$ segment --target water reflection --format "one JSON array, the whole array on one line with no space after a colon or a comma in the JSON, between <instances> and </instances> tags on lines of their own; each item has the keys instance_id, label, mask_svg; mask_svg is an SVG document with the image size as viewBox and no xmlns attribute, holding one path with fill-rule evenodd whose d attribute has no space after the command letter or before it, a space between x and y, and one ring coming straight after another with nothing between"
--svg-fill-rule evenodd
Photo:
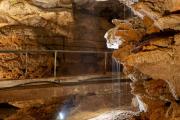
<instances>
[{"instance_id":1,"label":"water reflection","mask_svg":"<svg viewBox=\"0 0 180 120\"><path fill-rule=\"evenodd\" d=\"M106 112L112 111L115 110L132 110L131 104L132 96L130 93L130 87L127 88L128 92L120 93L117 92L113 93L114 92L107 94L108 93L100 94L90 94L83 96L78 95L68 98L68 100L66 100L58 112L56 120L87 120L100 115ZM121 91L126 88L122 86L127 86L124 84L128 84L126 85L129 86L129 83L123 83L122 82ZM118 101L120 100L117 100L121 98L121 102ZM113 100L112 98L113 95Z\"/></svg>"},{"instance_id":2,"label":"water reflection","mask_svg":"<svg viewBox=\"0 0 180 120\"><path fill-rule=\"evenodd\" d=\"M75 105L74 101L75 103L75 96L72 96L66 100L62 106L63 107L59 110L61 111L59 112L57 117L56 120L65 120L68 116L70 112L70 111Z\"/></svg>"}]
</instances>

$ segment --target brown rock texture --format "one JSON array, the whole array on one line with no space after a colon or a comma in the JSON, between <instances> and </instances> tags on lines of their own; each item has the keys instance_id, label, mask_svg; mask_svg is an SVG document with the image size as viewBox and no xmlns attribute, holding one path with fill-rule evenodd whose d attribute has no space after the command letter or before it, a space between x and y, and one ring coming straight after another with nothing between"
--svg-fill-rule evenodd
<instances>
[{"instance_id":1,"label":"brown rock texture","mask_svg":"<svg viewBox=\"0 0 180 120\"><path fill-rule=\"evenodd\" d=\"M42 99L35 100L29 101L23 101L15 103L14 104L15 106L22 107L21 109L17 110L17 112L16 113L9 116L10 117L5 118L5 120L35 120L39 119L48 120L55 120L57 117L60 110L61 106L64 106L63 105L65 98L61 98L63 97L59 98L50 98L46 100Z\"/></svg>"},{"instance_id":2,"label":"brown rock texture","mask_svg":"<svg viewBox=\"0 0 180 120\"><path fill-rule=\"evenodd\" d=\"M179 103L180 95L180 56L180 50L179 43L180 37L179 33L180 23L180 13L179 15L180 7L180 0L142 0L138 2L134 3L127 0L125 3L132 9L137 16L133 18L125 20L113 20L113 22L116 26L107 32L106 36L108 44L113 44L118 42L116 41L121 41L121 44L119 44L119 49L114 51L113 57L122 63L124 67L124 73L131 78L133 82L131 86L132 88L132 92L136 97L139 104L140 110L146 112L141 116L145 116L151 120L176 120L180 119L180 107Z\"/></svg>"},{"instance_id":3,"label":"brown rock texture","mask_svg":"<svg viewBox=\"0 0 180 120\"><path fill-rule=\"evenodd\" d=\"M55 36L59 39L67 38L68 37L73 37L69 31L69 26L73 21L72 10L71 8L72 4L70 0L52 0L48 1L40 0L1 0L0 3L0 50L46 50L48 49L46 45L49 39ZM51 77L52 73L53 65L53 54L48 53L44 52L40 53L27 53L0 53L0 79L14 79L37 78L41 78L46 76Z\"/></svg>"}]
</instances>

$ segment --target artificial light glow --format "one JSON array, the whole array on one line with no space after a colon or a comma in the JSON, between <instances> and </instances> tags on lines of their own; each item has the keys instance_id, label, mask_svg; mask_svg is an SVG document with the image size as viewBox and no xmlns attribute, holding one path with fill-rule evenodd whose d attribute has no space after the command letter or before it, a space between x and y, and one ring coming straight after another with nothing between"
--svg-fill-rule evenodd
<instances>
[{"instance_id":1,"label":"artificial light glow","mask_svg":"<svg viewBox=\"0 0 180 120\"><path fill-rule=\"evenodd\" d=\"M118 49L121 44L122 46L123 40L120 36L115 36L115 30L117 29L112 28L114 29L111 29L107 32L106 33L104 36L104 38L107 40L106 45L107 43L107 48L114 49Z\"/></svg>"},{"instance_id":2,"label":"artificial light glow","mask_svg":"<svg viewBox=\"0 0 180 120\"><path fill-rule=\"evenodd\" d=\"M64 120L64 114L61 112L60 111L58 118L59 116L59 120Z\"/></svg>"}]
</instances>

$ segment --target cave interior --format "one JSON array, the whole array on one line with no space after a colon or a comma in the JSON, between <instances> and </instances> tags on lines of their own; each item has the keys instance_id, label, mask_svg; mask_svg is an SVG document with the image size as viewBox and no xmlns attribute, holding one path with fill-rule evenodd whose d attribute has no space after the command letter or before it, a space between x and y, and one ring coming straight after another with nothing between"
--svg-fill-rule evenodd
<instances>
[{"instance_id":1,"label":"cave interior","mask_svg":"<svg viewBox=\"0 0 180 120\"><path fill-rule=\"evenodd\" d=\"M1 0L0 3L0 120L180 120L180 16L180 0Z\"/></svg>"}]
</instances>

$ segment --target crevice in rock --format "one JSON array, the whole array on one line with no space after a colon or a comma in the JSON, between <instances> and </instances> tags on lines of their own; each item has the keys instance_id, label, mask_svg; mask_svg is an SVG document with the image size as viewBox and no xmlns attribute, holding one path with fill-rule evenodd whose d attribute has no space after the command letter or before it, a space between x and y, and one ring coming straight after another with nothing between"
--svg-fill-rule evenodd
<instances>
[{"instance_id":1,"label":"crevice in rock","mask_svg":"<svg viewBox=\"0 0 180 120\"><path fill-rule=\"evenodd\" d=\"M175 100L177 104L179 104L180 106L180 98L179 100Z\"/></svg>"},{"instance_id":2,"label":"crevice in rock","mask_svg":"<svg viewBox=\"0 0 180 120\"><path fill-rule=\"evenodd\" d=\"M165 30L158 32L159 33L148 34L144 36L143 37L137 44L137 47L139 43L140 44L142 42L149 42L149 40L150 40L157 37L164 37L165 38L170 36L174 36L176 34L180 33L180 31L178 30L169 29L165 29Z\"/></svg>"},{"instance_id":3,"label":"crevice in rock","mask_svg":"<svg viewBox=\"0 0 180 120\"><path fill-rule=\"evenodd\" d=\"M170 15L177 14L177 15L180 14L180 10L175 11L171 12L167 10L165 10L163 16L163 17L166 16Z\"/></svg>"},{"instance_id":4,"label":"crevice in rock","mask_svg":"<svg viewBox=\"0 0 180 120\"><path fill-rule=\"evenodd\" d=\"M170 107L171 106L171 102L166 102L165 105L166 107Z\"/></svg>"},{"instance_id":5,"label":"crevice in rock","mask_svg":"<svg viewBox=\"0 0 180 120\"><path fill-rule=\"evenodd\" d=\"M1 108L12 109L10 108L18 110L19 108L12 105L8 103L0 103L0 108L3 109Z\"/></svg>"}]
</instances>

